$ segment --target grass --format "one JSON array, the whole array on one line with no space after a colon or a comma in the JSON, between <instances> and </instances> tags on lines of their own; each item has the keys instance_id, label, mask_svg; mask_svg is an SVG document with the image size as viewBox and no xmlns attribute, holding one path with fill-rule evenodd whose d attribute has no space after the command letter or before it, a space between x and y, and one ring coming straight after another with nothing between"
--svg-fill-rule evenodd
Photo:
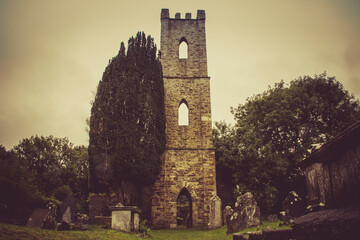
<instances>
[{"instance_id":1,"label":"grass","mask_svg":"<svg viewBox=\"0 0 360 240\"><path fill-rule=\"evenodd\" d=\"M288 229L291 227L289 226L279 226L280 220L276 221L278 222L270 222L264 221L263 220L262 225L255 227L245 229L239 232L240 233L255 232L267 229L272 229L276 230L281 229Z\"/></svg>"},{"instance_id":2,"label":"grass","mask_svg":"<svg viewBox=\"0 0 360 240\"><path fill-rule=\"evenodd\" d=\"M0 224L0 239L3 240L28 239L39 240L68 240L87 239L98 240L102 239L106 240L110 239L115 240L137 240L142 238L136 236L136 234L129 234L120 232L113 230L102 229L100 226L91 226L90 230L84 231L60 231L48 230L36 228L29 228L12 225Z\"/></svg>"},{"instance_id":3,"label":"grass","mask_svg":"<svg viewBox=\"0 0 360 240\"><path fill-rule=\"evenodd\" d=\"M151 230L150 235L151 233L152 239L161 240L170 240L168 239L175 240L220 240L232 240L232 234L226 234L227 229L225 225L223 227L213 230L210 231L197 228L181 229L175 229L155 230Z\"/></svg>"},{"instance_id":4,"label":"grass","mask_svg":"<svg viewBox=\"0 0 360 240\"><path fill-rule=\"evenodd\" d=\"M44 240L71 240L75 239L108 240L137 240L144 239L135 234L131 234L107 229L103 229L99 226L90 226L90 229L86 231L59 231L31 228L27 228L14 225L0 224L0 239L3 240L23 239ZM156 240L223 240L232 240L232 234L226 234L226 226L210 231L197 228L185 229L176 229L154 230L150 231L151 238L147 239ZM257 231L263 229L270 228L276 229L287 228L289 227L278 227L279 222L273 223L265 222L260 226L246 229L240 232Z\"/></svg>"}]
</instances>

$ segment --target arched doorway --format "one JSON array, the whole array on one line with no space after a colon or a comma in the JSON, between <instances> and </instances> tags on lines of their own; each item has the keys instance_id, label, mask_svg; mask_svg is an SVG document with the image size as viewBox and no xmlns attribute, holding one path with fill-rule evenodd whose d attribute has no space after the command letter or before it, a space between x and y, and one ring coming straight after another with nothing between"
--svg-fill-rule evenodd
<instances>
[{"instance_id":1,"label":"arched doorway","mask_svg":"<svg viewBox=\"0 0 360 240\"><path fill-rule=\"evenodd\" d=\"M177 226L180 227L184 227L191 228L192 226L192 202L190 194L186 188L183 188L180 192L177 199Z\"/></svg>"}]
</instances>

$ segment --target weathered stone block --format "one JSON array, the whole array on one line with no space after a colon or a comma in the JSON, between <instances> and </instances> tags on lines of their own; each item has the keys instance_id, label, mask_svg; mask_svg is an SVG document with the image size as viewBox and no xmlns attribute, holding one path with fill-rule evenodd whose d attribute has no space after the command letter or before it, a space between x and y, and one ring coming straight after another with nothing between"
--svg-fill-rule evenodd
<instances>
[{"instance_id":1,"label":"weathered stone block","mask_svg":"<svg viewBox=\"0 0 360 240\"><path fill-rule=\"evenodd\" d=\"M131 224L130 226L131 220L131 211L129 210L125 211L113 211L112 213L112 217L111 228L117 230L128 232L131 232Z\"/></svg>"},{"instance_id":2,"label":"weathered stone block","mask_svg":"<svg viewBox=\"0 0 360 240\"><path fill-rule=\"evenodd\" d=\"M213 229L222 226L222 217L221 204L221 200L218 196L214 196L210 201L211 201L209 219L210 219L209 224L209 229Z\"/></svg>"},{"instance_id":3,"label":"weathered stone block","mask_svg":"<svg viewBox=\"0 0 360 240\"><path fill-rule=\"evenodd\" d=\"M270 240L289 240L293 239L293 234L292 229L281 229L277 230L263 230L263 239Z\"/></svg>"},{"instance_id":4,"label":"weathered stone block","mask_svg":"<svg viewBox=\"0 0 360 240\"><path fill-rule=\"evenodd\" d=\"M139 213L134 213L133 217L134 227L134 231L137 232L139 231L140 221Z\"/></svg>"},{"instance_id":5,"label":"weathered stone block","mask_svg":"<svg viewBox=\"0 0 360 240\"><path fill-rule=\"evenodd\" d=\"M356 240L360 239L360 232L359 228L360 224L360 205L345 208L333 209L326 210L310 213L301 217L297 218L294 222L293 227L294 238L297 240L338 240L342 239L351 240Z\"/></svg>"},{"instance_id":6,"label":"weathered stone block","mask_svg":"<svg viewBox=\"0 0 360 240\"><path fill-rule=\"evenodd\" d=\"M248 192L243 195L238 197L236 202L235 204L234 213L231 215L229 223L227 227L227 233L232 233L237 232L246 228L254 226L257 226L261 224L260 219L260 210L253 196L250 192Z\"/></svg>"},{"instance_id":7,"label":"weathered stone block","mask_svg":"<svg viewBox=\"0 0 360 240\"><path fill-rule=\"evenodd\" d=\"M50 210L48 209L44 209L36 208L32 213L25 226L31 228L42 228L44 223L50 212Z\"/></svg>"},{"instance_id":8,"label":"weathered stone block","mask_svg":"<svg viewBox=\"0 0 360 240\"><path fill-rule=\"evenodd\" d=\"M131 232L138 231L139 229L139 213L141 213L141 210L136 207L132 206L123 206L119 204L119 205L111 207L109 208L112 210L111 227L113 229L126 232Z\"/></svg>"}]
</instances>

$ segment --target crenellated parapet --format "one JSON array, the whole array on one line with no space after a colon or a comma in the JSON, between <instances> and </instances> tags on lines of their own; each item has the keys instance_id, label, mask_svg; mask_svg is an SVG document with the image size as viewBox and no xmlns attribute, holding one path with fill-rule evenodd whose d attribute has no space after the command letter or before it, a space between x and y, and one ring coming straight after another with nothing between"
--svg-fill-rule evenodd
<instances>
[{"instance_id":1,"label":"crenellated parapet","mask_svg":"<svg viewBox=\"0 0 360 240\"><path fill-rule=\"evenodd\" d=\"M205 10L197 10L197 15L196 19L192 19L191 17L191 13L186 13L185 15L185 19L182 19L181 17L181 13L179 13L179 12L175 14L175 18L170 18L170 16L169 9L162 9L161 14L161 19L168 19L175 20L173 19L180 20L205 20Z\"/></svg>"}]
</instances>

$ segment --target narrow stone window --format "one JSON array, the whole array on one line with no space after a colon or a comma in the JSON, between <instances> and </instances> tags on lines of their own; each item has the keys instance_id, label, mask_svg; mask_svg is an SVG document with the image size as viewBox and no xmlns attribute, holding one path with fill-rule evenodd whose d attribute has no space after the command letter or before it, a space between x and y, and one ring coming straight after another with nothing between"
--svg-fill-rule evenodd
<instances>
[{"instance_id":1,"label":"narrow stone window","mask_svg":"<svg viewBox=\"0 0 360 240\"><path fill-rule=\"evenodd\" d=\"M188 59L188 44L186 39L184 38L183 37L180 41L179 48L179 59Z\"/></svg>"},{"instance_id":2,"label":"narrow stone window","mask_svg":"<svg viewBox=\"0 0 360 240\"><path fill-rule=\"evenodd\" d=\"M184 100L183 99L180 103L178 111L178 124L182 126L186 126L189 125L189 110L187 102Z\"/></svg>"}]
</instances>

